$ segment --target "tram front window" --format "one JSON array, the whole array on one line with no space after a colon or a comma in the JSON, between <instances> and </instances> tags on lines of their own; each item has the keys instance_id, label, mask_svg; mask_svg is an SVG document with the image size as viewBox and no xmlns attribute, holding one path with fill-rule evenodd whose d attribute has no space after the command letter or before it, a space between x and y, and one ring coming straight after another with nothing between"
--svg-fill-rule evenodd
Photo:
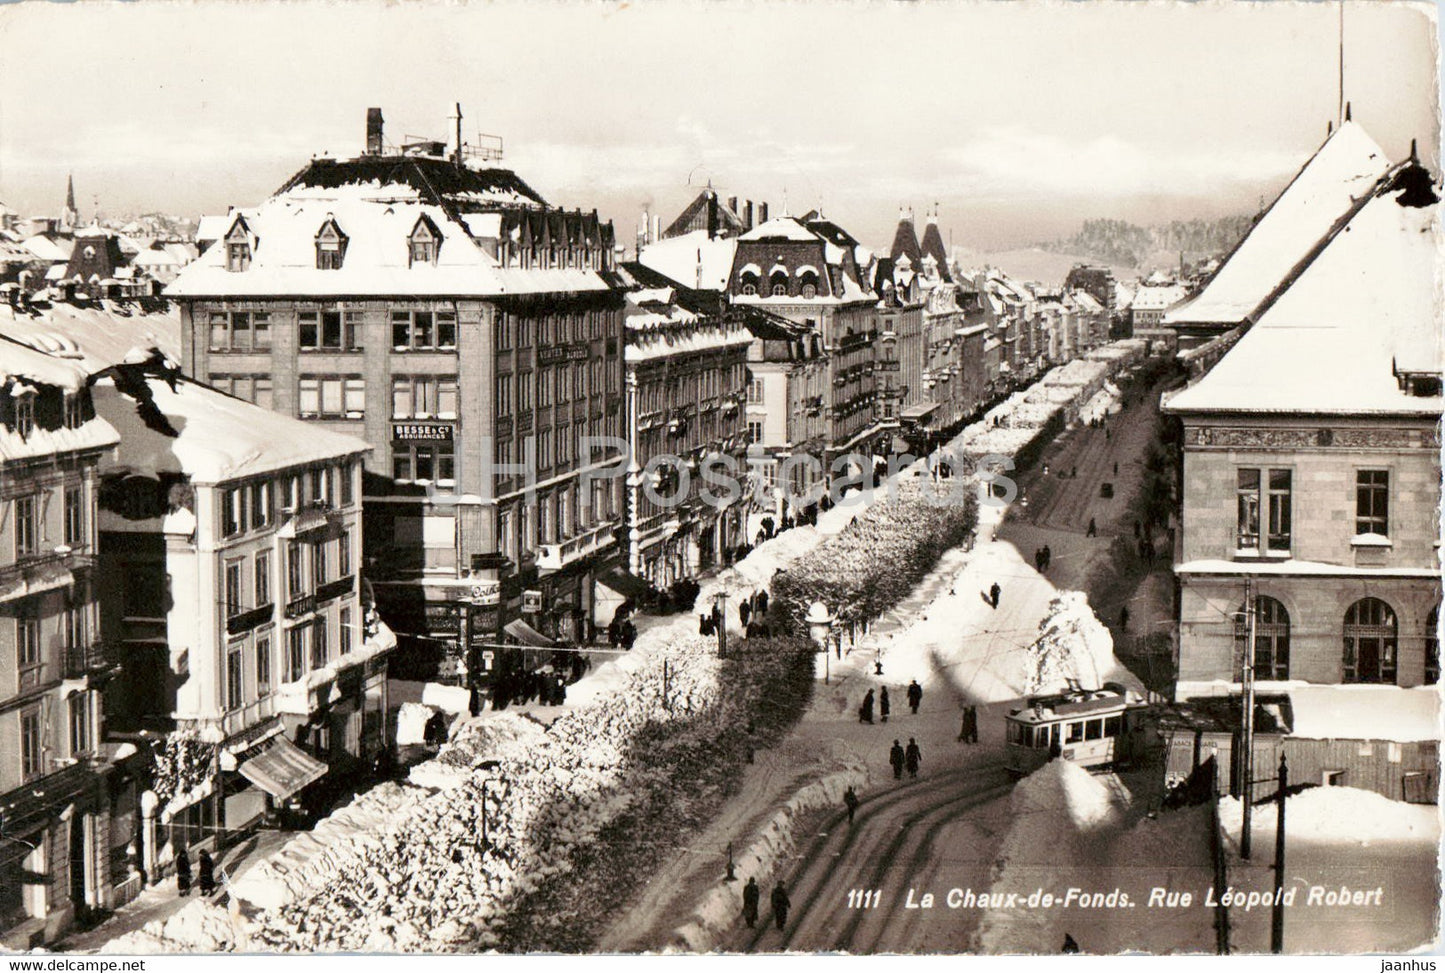
<instances>
[{"instance_id":1,"label":"tram front window","mask_svg":"<svg viewBox=\"0 0 1445 973\"><path fill-rule=\"evenodd\" d=\"M1120 735L1121 725L1121 719L1119 716L1105 717L1104 724L1104 735L1107 737L1114 737Z\"/></svg>"},{"instance_id":2,"label":"tram front window","mask_svg":"<svg viewBox=\"0 0 1445 973\"><path fill-rule=\"evenodd\" d=\"M1077 743L1083 741L1083 733L1084 727L1082 722L1072 722L1067 725L1067 736L1064 743Z\"/></svg>"},{"instance_id":3,"label":"tram front window","mask_svg":"<svg viewBox=\"0 0 1445 973\"><path fill-rule=\"evenodd\" d=\"M1096 740L1101 738L1103 734L1103 719L1093 719L1088 721L1085 726L1085 740Z\"/></svg>"}]
</instances>

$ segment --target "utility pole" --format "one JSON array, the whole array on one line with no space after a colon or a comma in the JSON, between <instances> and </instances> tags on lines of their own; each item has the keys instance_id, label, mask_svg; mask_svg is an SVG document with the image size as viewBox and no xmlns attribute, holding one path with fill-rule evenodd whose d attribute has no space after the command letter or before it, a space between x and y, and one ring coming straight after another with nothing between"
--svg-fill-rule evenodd
<instances>
[{"instance_id":1,"label":"utility pole","mask_svg":"<svg viewBox=\"0 0 1445 973\"><path fill-rule=\"evenodd\" d=\"M1241 766L1242 830L1240 841L1240 857L1246 861L1250 858L1251 848L1253 762L1255 697L1253 656L1256 632L1256 611L1253 578L1247 578L1245 596L1246 636L1244 649L1242 689L1242 744L1243 750Z\"/></svg>"},{"instance_id":2,"label":"utility pole","mask_svg":"<svg viewBox=\"0 0 1445 973\"><path fill-rule=\"evenodd\" d=\"M1284 909L1282 899L1286 833L1285 823L1286 807L1286 789L1288 785L1288 770L1285 757L1281 754L1278 772L1278 809L1274 869L1274 898L1272 906L1271 951L1276 954L1282 953L1283 947L1284 919Z\"/></svg>"}]
</instances>

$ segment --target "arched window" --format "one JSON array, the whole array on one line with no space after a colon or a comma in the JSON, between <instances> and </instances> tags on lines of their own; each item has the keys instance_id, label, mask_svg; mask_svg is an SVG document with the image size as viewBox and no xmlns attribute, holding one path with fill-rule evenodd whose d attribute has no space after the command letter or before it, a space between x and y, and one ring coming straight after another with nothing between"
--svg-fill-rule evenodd
<instances>
[{"instance_id":1,"label":"arched window","mask_svg":"<svg viewBox=\"0 0 1445 973\"><path fill-rule=\"evenodd\" d=\"M1426 621L1425 644L1425 657L1424 680L1426 684L1434 684L1439 681L1440 675L1438 632L1440 606L1436 605L1430 612Z\"/></svg>"},{"instance_id":2,"label":"arched window","mask_svg":"<svg viewBox=\"0 0 1445 973\"><path fill-rule=\"evenodd\" d=\"M759 278L757 274L749 273L744 273L741 277L741 293L745 295L756 295L759 291Z\"/></svg>"},{"instance_id":3,"label":"arched window","mask_svg":"<svg viewBox=\"0 0 1445 973\"><path fill-rule=\"evenodd\" d=\"M1397 644L1398 626L1396 614L1390 606L1377 598L1364 598L1351 605L1345 617L1343 633L1343 681L1350 683L1395 683L1397 667Z\"/></svg>"},{"instance_id":4,"label":"arched window","mask_svg":"<svg viewBox=\"0 0 1445 973\"><path fill-rule=\"evenodd\" d=\"M770 277L770 292L772 296L786 296L788 292L788 279L785 273L780 271L773 273Z\"/></svg>"},{"instance_id":5,"label":"arched window","mask_svg":"<svg viewBox=\"0 0 1445 973\"><path fill-rule=\"evenodd\" d=\"M817 274L810 269L801 273L799 278L800 286L799 295L806 299L811 299L817 297L818 291L819 278Z\"/></svg>"},{"instance_id":6,"label":"arched window","mask_svg":"<svg viewBox=\"0 0 1445 973\"><path fill-rule=\"evenodd\" d=\"M1255 637L1252 657L1256 679L1281 680L1289 678L1289 652L1290 622L1288 614L1283 605L1272 597L1260 596L1255 598L1256 608ZM1242 670L1247 633L1247 623L1244 606L1241 606L1236 622L1235 637L1237 670Z\"/></svg>"}]
</instances>

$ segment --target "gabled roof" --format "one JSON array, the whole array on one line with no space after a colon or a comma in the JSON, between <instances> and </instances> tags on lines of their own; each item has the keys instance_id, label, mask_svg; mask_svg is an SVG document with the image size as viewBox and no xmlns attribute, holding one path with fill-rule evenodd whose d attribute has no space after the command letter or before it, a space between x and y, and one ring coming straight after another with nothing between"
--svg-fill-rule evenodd
<instances>
[{"instance_id":1,"label":"gabled roof","mask_svg":"<svg viewBox=\"0 0 1445 973\"><path fill-rule=\"evenodd\" d=\"M743 242L749 242L767 240L778 240L796 242L819 242L819 235L795 217L775 217L743 234L738 239Z\"/></svg>"},{"instance_id":2,"label":"gabled roof","mask_svg":"<svg viewBox=\"0 0 1445 973\"><path fill-rule=\"evenodd\" d=\"M717 225L710 228L715 235L735 235L745 229L741 216L734 211L709 187L701 192L663 232L663 238L675 237L699 229L708 230L708 209L711 202Z\"/></svg>"},{"instance_id":3,"label":"gabled roof","mask_svg":"<svg viewBox=\"0 0 1445 973\"><path fill-rule=\"evenodd\" d=\"M1236 325L1255 315L1292 272L1309 250L1387 170L1390 164L1383 151L1356 122L1346 121L1327 139L1237 245L1201 292L1192 300L1168 313L1164 320L1169 325L1213 324L1222 327Z\"/></svg>"},{"instance_id":4,"label":"gabled roof","mask_svg":"<svg viewBox=\"0 0 1445 973\"><path fill-rule=\"evenodd\" d=\"M1313 414L1440 416L1442 398L1406 395L1395 378L1402 360L1412 362L1411 370L1439 375L1442 369L1438 316L1439 284L1438 194L1424 168L1412 160L1393 168L1313 249L1313 256L1245 334L1200 381L1170 397L1166 406L1173 412L1259 412Z\"/></svg>"}]
</instances>

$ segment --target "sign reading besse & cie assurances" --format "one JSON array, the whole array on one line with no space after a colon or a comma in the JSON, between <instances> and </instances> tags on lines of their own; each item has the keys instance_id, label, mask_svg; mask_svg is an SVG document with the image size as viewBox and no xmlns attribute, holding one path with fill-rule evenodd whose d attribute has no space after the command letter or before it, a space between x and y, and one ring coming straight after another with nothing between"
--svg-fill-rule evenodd
<instances>
[{"instance_id":1,"label":"sign reading besse & cie assurances","mask_svg":"<svg viewBox=\"0 0 1445 973\"><path fill-rule=\"evenodd\" d=\"M449 423L401 422L393 422L392 427L392 439L398 441L452 441L454 437L453 425Z\"/></svg>"}]
</instances>

